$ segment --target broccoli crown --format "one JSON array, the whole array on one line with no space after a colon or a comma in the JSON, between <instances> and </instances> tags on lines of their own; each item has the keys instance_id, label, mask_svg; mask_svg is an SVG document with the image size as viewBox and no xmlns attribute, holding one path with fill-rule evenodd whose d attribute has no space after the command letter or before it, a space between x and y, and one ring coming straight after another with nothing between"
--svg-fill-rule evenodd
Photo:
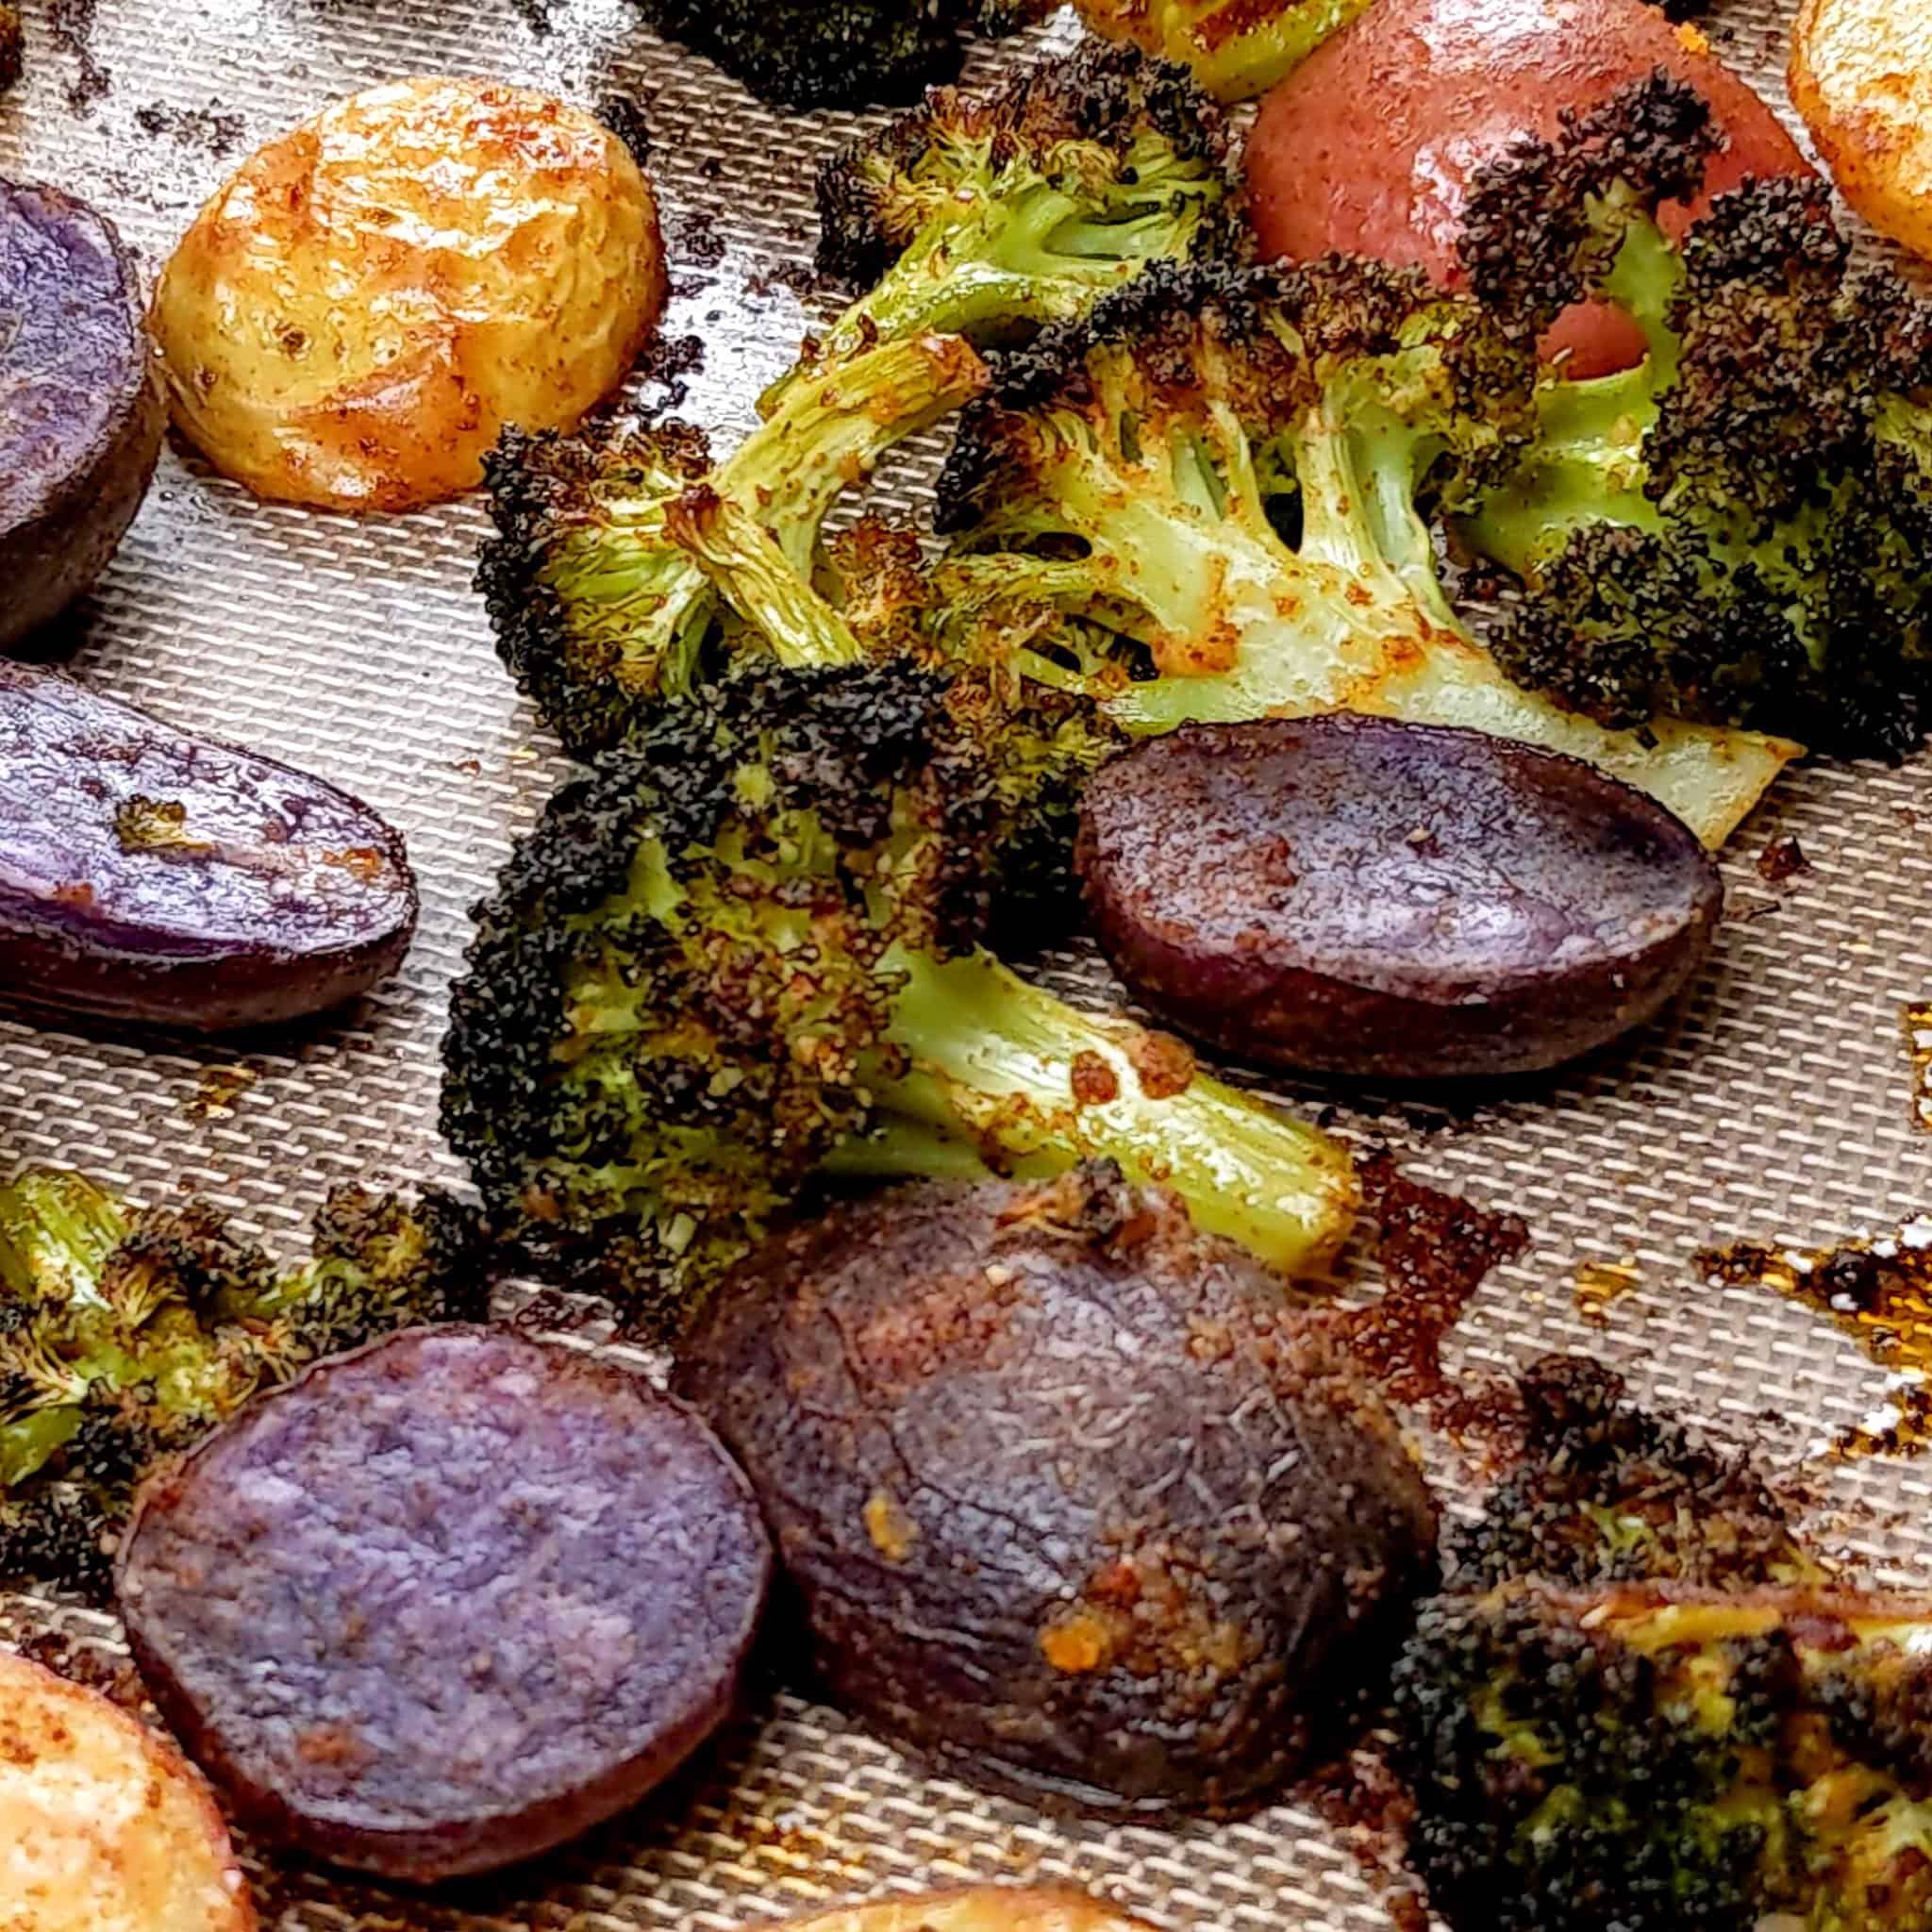
<instances>
[{"instance_id":1,"label":"broccoli crown","mask_svg":"<svg viewBox=\"0 0 1932 1932\"><path fill-rule=\"evenodd\" d=\"M1670 1418L1650 1414L1628 1400L1621 1378L1600 1364L1583 1357L1553 1357L1533 1365L1519 1381L1527 1424L1524 1454L1493 1492L1480 1520L1451 1532L1449 1579L1458 1590L1483 1590L1526 1576L1572 1586L1644 1579L1730 1587L1823 1582L1825 1573L1803 1546L1788 1516L1753 1463Z\"/></svg>"},{"instance_id":2,"label":"broccoli crown","mask_svg":"<svg viewBox=\"0 0 1932 1932\"><path fill-rule=\"evenodd\" d=\"M641 1328L675 1336L712 1284L819 1174L865 1177L1056 1173L1092 1154L1177 1189L1211 1231L1234 1233L1286 1267L1327 1255L1354 1212L1353 1171L1327 1140L1195 1074L1184 1051L1120 1023L1076 1012L998 964L977 945L1005 883L997 865L1013 762L1058 756L1040 729L1008 717L998 680L972 680L899 655L795 671L748 657L699 704L675 709L557 796L483 908L445 1041L444 1127L506 1230L542 1258L608 1291Z\"/></svg>"},{"instance_id":3,"label":"broccoli crown","mask_svg":"<svg viewBox=\"0 0 1932 1932\"><path fill-rule=\"evenodd\" d=\"M1809 1591L1714 1592L1649 1586L1580 1592L1515 1584L1483 1596L1444 1596L1426 1604L1393 1677L1400 1757L1416 1796L1412 1853L1437 1907L1453 1925L1528 1932L1750 1932L1768 1912L1797 1911L1816 1932L1922 1927L1932 1906L1932 1606Z\"/></svg>"},{"instance_id":4,"label":"broccoli crown","mask_svg":"<svg viewBox=\"0 0 1932 1932\"><path fill-rule=\"evenodd\" d=\"M1474 550L1499 567L1505 613L1494 649L1512 676L1611 726L1640 727L1659 714L1753 725L1844 754L1898 757L1920 741L1932 635L1932 313L1891 275L1855 275L1821 180L1756 179L1724 195L1674 244L1657 224L1658 207L1693 192L1715 140L1702 98L1662 75L1636 84L1552 142L1526 142L1477 181L1464 251L1475 289L1519 338L1536 334L1568 303L1589 293L1622 302L1643 328L1650 353L1636 371L1584 382L1553 374L1541 389L1540 435L1461 529Z\"/></svg>"},{"instance_id":5,"label":"broccoli crown","mask_svg":"<svg viewBox=\"0 0 1932 1932\"><path fill-rule=\"evenodd\" d=\"M134 1214L79 1174L30 1168L0 1191L0 1577L42 1579L96 1593L106 1575L107 1552L139 1479L159 1456L183 1448L232 1413L253 1393L319 1357L419 1322L480 1319L488 1310L490 1278L477 1218L451 1199L430 1192L418 1203L338 1188L316 1216L312 1259L285 1272L203 1203Z\"/></svg>"},{"instance_id":6,"label":"broccoli crown","mask_svg":"<svg viewBox=\"0 0 1932 1932\"><path fill-rule=\"evenodd\" d=\"M485 464L496 535L482 546L477 578L508 668L570 752L582 756L620 741L658 698L686 698L716 672L729 642L701 565L666 529L673 506L698 488L739 505L798 579L809 579L825 518L841 494L860 480L893 443L939 420L984 384L984 366L963 341L922 336L876 345L817 380L792 388L782 406L729 458L715 466L703 433L675 422L643 428L605 423L567 435L508 431Z\"/></svg>"},{"instance_id":7,"label":"broccoli crown","mask_svg":"<svg viewBox=\"0 0 1932 1932\"><path fill-rule=\"evenodd\" d=\"M1051 12L1047 0L640 0L646 17L658 30L705 53L765 100L793 108L850 108L909 100L926 84L957 74L961 56L960 36L971 26L991 34L1013 31Z\"/></svg>"},{"instance_id":8,"label":"broccoli crown","mask_svg":"<svg viewBox=\"0 0 1932 1932\"><path fill-rule=\"evenodd\" d=\"M1220 257L1239 251L1244 231L1230 135L1224 118L1183 70L1147 58L1135 48L1090 42L1068 59L1044 61L987 94L943 89L876 134L861 138L824 164L819 176L820 271L871 290L829 332L818 353L837 361L872 340L938 329L986 341L1076 316L1154 259Z\"/></svg>"},{"instance_id":9,"label":"broccoli crown","mask_svg":"<svg viewBox=\"0 0 1932 1932\"><path fill-rule=\"evenodd\" d=\"M1148 50L1189 67L1202 85L1222 101L1238 101L1259 95L1274 86L1325 41L1365 10L1371 0L1077 0L1084 19L1104 34L1127 38Z\"/></svg>"}]
</instances>

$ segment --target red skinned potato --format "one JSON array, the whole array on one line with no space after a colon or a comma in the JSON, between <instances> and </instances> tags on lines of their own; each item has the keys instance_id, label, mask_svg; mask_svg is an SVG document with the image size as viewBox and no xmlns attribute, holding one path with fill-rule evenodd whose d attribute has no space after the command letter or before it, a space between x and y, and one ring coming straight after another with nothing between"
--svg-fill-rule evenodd
<instances>
[{"instance_id":1,"label":"red skinned potato","mask_svg":"<svg viewBox=\"0 0 1932 1932\"><path fill-rule=\"evenodd\" d=\"M135 265L111 224L84 203L52 189L0 180L0 651L13 646L87 591L105 569L144 498L159 452L167 419Z\"/></svg>"},{"instance_id":2,"label":"red skinned potato","mask_svg":"<svg viewBox=\"0 0 1932 1932\"><path fill-rule=\"evenodd\" d=\"M406 954L417 923L418 894L401 836L359 801L323 781L242 750L194 739L44 668L0 662L0 993L29 1007L124 1023L215 1032L287 1022L354 999L390 975Z\"/></svg>"},{"instance_id":3,"label":"red skinned potato","mask_svg":"<svg viewBox=\"0 0 1932 1932\"><path fill-rule=\"evenodd\" d=\"M1100 941L1124 983L1168 1024L1227 1053L1260 1064L1377 1078L1441 1078L1540 1071L1593 1049L1654 1017L1703 961L1723 908L1717 867L1692 833L1655 801L1579 761L1474 732L1347 714L1188 729L1141 746L1095 774L1084 798L1078 867Z\"/></svg>"},{"instance_id":4,"label":"red skinned potato","mask_svg":"<svg viewBox=\"0 0 1932 1932\"><path fill-rule=\"evenodd\" d=\"M1664 210L1666 229L1680 234L1716 194L1753 175L1809 174L1808 164L1767 106L1717 58L1697 28L1674 25L1641 0L1382 0L1320 49L1265 100L1250 142L1247 167L1254 214L1264 254L1302 261L1337 250L1424 267L1449 286L1464 286L1457 252L1467 186L1474 173L1523 136L1554 137L1564 109L1587 110L1660 65L1705 94L1729 144L1710 164L1702 199ZM1585 378L1632 366L1643 358L1643 342L1632 320L1611 306L1593 303L1569 311L1545 340L1544 354L1569 353L1571 374Z\"/></svg>"},{"instance_id":5,"label":"red skinned potato","mask_svg":"<svg viewBox=\"0 0 1932 1932\"><path fill-rule=\"evenodd\" d=\"M731 1710L769 1583L771 1549L745 1480L701 1421L636 1374L577 1352L480 1327L420 1328L325 1362L262 1398L141 1490L118 1565L117 1592L138 1665L168 1723L250 1825L322 1859L425 1883L499 1868L559 1844L639 1800L677 1768Z\"/></svg>"}]
</instances>

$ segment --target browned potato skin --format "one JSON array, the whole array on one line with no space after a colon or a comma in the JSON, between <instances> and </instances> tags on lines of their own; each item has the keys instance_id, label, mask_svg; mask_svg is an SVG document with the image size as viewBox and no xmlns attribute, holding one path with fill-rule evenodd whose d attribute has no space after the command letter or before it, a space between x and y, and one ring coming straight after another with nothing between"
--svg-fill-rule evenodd
<instances>
[{"instance_id":1,"label":"browned potato skin","mask_svg":"<svg viewBox=\"0 0 1932 1932\"><path fill-rule=\"evenodd\" d=\"M205 1782L167 1741L99 1694L16 1656L0 1652L0 1921L9 1932L255 1932L258 1921L220 1813Z\"/></svg>"},{"instance_id":2,"label":"browned potato skin","mask_svg":"<svg viewBox=\"0 0 1932 1932\"><path fill-rule=\"evenodd\" d=\"M989 1887L935 1893L844 1908L786 1923L785 1932L1153 1932L1144 1922L1120 1914L1085 1894L1068 1890Z\"/></svg>"},{"instance_id":3,"label":"browned potato skin","mask_svg":"<svg viewBox=\"0 0 1932 1932\"><path fill-rule=\"evenodd\" d=\"M1924 257L1932 258L1932 10L1924 0L1806 0L1794 32L1788 75L1791 95L1845 200L1877 228Z\"/></svg>"},{"instance_id":4,"label":"browned potato skin","mask_svg":"<svg viewBox=\"0 0 1932 1932\"><path fill-rule=\"evenodd\" d=\"M800 1609L810 1660L833 1699L950 1775L1051 1808L1146 1821L1249 1808L1331 1745L1381 1670L1410 1602L1433 1574L1436 1518L1419 1470L1390 1412L1316 1312L1235 1244L1197 1234L1176 1198L1096 1168L1040 1186L916 1187L853 1203L769 1244L721 1289L682 1351L673 1386L705 1414L752 1479Z\"/></svg>"},{"instance_id":5,"label":"browned potato skin","mask_svg":"<svg viewBox=\"0 0 1932 1932\"><path fill-rule=\"evenodd\" d=\"M15 284L15 254L0 237L0 309L22 315L23 325L0 337L0 652L8 649L52 620L91 588L110 560L144 499L163 441L166 415L136 266L110 222L84 203L55 189L0 181L0 224L35 234L37 243L20 265L26 278Z\"/></svg>"},{"instance_id":6,"label":"browned potato skin","mask_svg":"<svg viewBox=\"0 0 1932 1932\"><path fill-rule=\"evenodd\" d=\"M543 94L497 83L419 77L356 94L257 152L200 213L165 269L153 308L176 426L220 471L264 497L349 510L400 511L473 489L504 425L566 429L623 381L662 309L668 287L655 199L634 158L615 135L583 112Z\"/></svg>"},{"instance_id":7,"label":"browned potato skin","mask_svg":"<svg viewBox=\"0 0 1932 1932\"><path fill-rule=\"evenodd\" d=\"M1076 858L1095 931L1114 968L1137 997L1175 1029L1253 1063L1382 1079L1443 1079L1540 1072L1593 1050L1656 1016L1703 962L1723 911L1722 877L1693 833L1653 800L1583 762L1479 733L1349 714L1187 729L1141 745L1098 773L1086 789Z\"/></svg>"}]
</instances>

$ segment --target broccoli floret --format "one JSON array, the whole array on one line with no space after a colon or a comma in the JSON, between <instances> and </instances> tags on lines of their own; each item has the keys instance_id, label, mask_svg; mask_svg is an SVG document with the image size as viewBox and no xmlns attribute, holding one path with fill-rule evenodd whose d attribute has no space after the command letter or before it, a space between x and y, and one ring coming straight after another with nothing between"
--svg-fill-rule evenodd
<instances>
[{"instance_id":1,"label":"broccoli floret","mask_svg":"<svg viewBox=\"0 0 1932 1932\"><path fill-rule=\"evenodd\" d=\"M1002 364L992 392L968 408L940 488L940 519L966 555L994 560L1012 595L1031 582L1041 599L1140 644L1158 673L1113 697L1110 711L1129 731L1345 708L1490 730L1589 758L1662 799L1713 844L1721 841L1780 769L1783 748L1690 726L1659 726L1653 741L1615 735L1508 681L1459 621L1444 591L1425 511L1467 504L1531 430L1532 344L1508 339L1473 298L1441 292L1420 272L1338 258L1287 272L1157 264L1078 324L1058 325Z\"/></svg>"},{"instance_id":2,"label":"broccoli floret","mask_svg":"<svg viewBox=\"0 0 1932 1932\"><path fill-rule=\"evenodd\" d=\"M1205 88L1224 102L1245 101L1273 88L1320 45L1367 9L1372 0L1076 0L1083 18L1099 32L1133 42L1148 51L1187 66Z\"/></svg>"},{"instance_id":3,"label":"broccoli floret","mask_svg":"<svg viewBox=\"0 0 1932 1932\"><path fill-rule=\"evenodd\" d=\"M801 387L728 459L713 468L703 433L675 423L640 430L611 424L572 435L508 433L484 466L497 534L482 547L478 576L505 662L569 751L581 756L618 741L655 698L684 698L715 670L725 644L717 603L694 559L667 540L664 525L669 507L699 485L752 511L774 547L801 579L810 577L824 521L841 493L861 480L891 445L937 421L978 391L986 377L978 357L958 339L924 336L882 344Z\"/></svg>"},{"instance_id":4,"label":"broccoli floret","mask_svg":"<svg viewBox=\"0 0 1932 1932\"><path fill-rule=\"evenodd\" d=\"M1932 641L1932 317L1891 275L1854 275L1822 180L1747 181L1673 244L1655 221L1659 205L1693 193L1716 142L1703 100L1662 75L1633 86L1551 142L1526 142L1476 181L1464 253L1476 292L1521 336L1541 331L1569 301L1592 293L1623 304L1647 337L1648 358L1632 372L1580 382L1551 372L1537 398L1541 430L1517 467L1457 528L1471 549L1497 568L1504 621L1493 649L1513 677L1612 727L1641 727L1659 715L1753 726L1843 755L1897 758L1921 741Z\"/></svg>"},{"instance_id":5,"label":"broccoli floret","mask_svg":"<svg viewBox=\"0 0 1932 1932\"><path fill-rule=\"evenodd\" d=\"M645 16L657 30L704 53L765 100L790 108L851 108L911 100L925 85L955 75L962 58L961 36L973 28L990 36L1015 31L1051 13L1055 0L639 0Z\"/></svg>"},{"instance_id":6,"label":"broccoli floret","mask_svg":"<svg viewBox=\"0 0 1932 1932\"><path fill-rule=\"evenodd\" d=\"M877 662L792 672L749 658L705 703L668 709L647 732L559 793L483 908L445 1041L444 1128L506 1230L541 1257L608 1293L637 1326L675 1337L715 1280L817 1179L1055 1174L1091 1156L1177 1190L1204 1227L1241 1239L1284 1270L1312 1266L1332 1251L1352 1218L1356 1187L1345 1154L1325 1137L1195 1073L1187 1050L1121 1021L1080 1012L1017 976L979 946L1002 876L988 862L1002 840L1001 746L1011 742L992 682L962 712L959 682L898 653Z\"/></svg>"},{"instance_id":7,"label":"broccoli floret","mask_svg":"<svg viewBox=\"0 0 1932 1932\"><path fill-rule=\"evenodd\" d=\"M428 1192L418 1204L339 1187L316 1216L312 1259L284 1271L203 1203L131 1213L114 1197L75 1172L29 1168L0 1191L0 1580L49 1582L98 1597L105 1586L113 1539L139 1480L158 1457L186 1447L265 1386L285 1379L311 1360L417 1323L482 1318L488 1311L490 1278L477 1217L447 1197Z\"/></svg>"},{"instance_id":8,"label":"broccoli floret","mask_svg":"<svg viewBox=\"0 0 1932 1932\"><path fill-rule=\"evenodd\" d=\"M1519 1380L1527 1426L1522 1457L1495 1489L1480 1519L1451 1532L1448 1578L1458 1591L1482 1590L1529 1576L1570 1587L1633 1580L1664 1580L1716 1587L1823 1583L1828 1574L1806 1548L1754 1462L1670 1418L1650 1413L1628 1400L1622 1378L1596 1361L1556 1356L1534 1364Z\"/></svg>"},{"instance_id":9,"label":"broccoli floret","mask_svg":"<svg viewBox=\"0 0 1932 1932\"><path fill-rule=\"evenodd\" d=\"M935 331L962 334L982 345L1006 341L1048 323L1075 318L1155 259L1220 258L1239 250L1243 231L1228 125L1182 69L1143 57L1135 47L1089 42L1070 58L1044 62L987 95L942 90L878 133L862 138L825 163L819 175L820 272L869 290L817 344L814 359L838 363L874 341ZM768 394L767 404L813 374L813 360Z\"/></svg>"},{"instance_id":10,"label":"broccoli floret","mask_svg":"<svg viewBox=\"0 0 1932 1932\"><path fill-rule=\"evenodd\" d=\"M1427 1602L1394 1675L1399 1757L1415 1795L1412 1854L1436 1907L1452 1925L1490 1932L1750 1932L1767 1913L1796 1913L1812 1932L1882 1932L1924 1927L1932 1911L1932 1605L1807 1591L1721 1593L1647 1585L1577 1592L1527 1584Z\"/></svg>"}]
</instances>

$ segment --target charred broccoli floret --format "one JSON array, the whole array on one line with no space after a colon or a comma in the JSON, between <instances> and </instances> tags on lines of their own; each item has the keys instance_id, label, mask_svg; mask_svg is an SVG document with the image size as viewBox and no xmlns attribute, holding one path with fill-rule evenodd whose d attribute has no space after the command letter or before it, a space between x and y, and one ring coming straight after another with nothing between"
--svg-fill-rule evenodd
<instances>
[{"instance_id":1,"label":"charred broccoli floret","mask_svg":"<svg viewBox=\"0 0 1932 1932\"><path fill-rule=\"evenodd\" d=\"M1437 1909L1452 1925L1490 1932L1751 1932L1766 1913L1794 1913L1810 1932L1902 1932L1932 1923L1932 1603L1790 1590L1730 1594L1644 1585L1578 1592L1528 1584L1428 1602L1394 1674L1399 1756L1417 1805L1410 1849Z\"/></svg>"},{"instance_id":2,"label":"charred broccoli floret","mask_svg":"<svg viewBox=\"0 0 1932 1932\"><path fill-rule=\"evenodd\" d=\"M1367 9L1372 0L1076 0L1081 16L1097 30L1187 66L1211 93L1227 103L1248 99L1269 91L1329 38Z\"/></svg>"},{"instance_id":3,"label":"charred broccoli floret","mask_svg":"<svg viewBox=\"0 0 1932 1932\"><path fill-rule=\"evenodd\" d=\"M1006 761L1051 753L1008 714L995 683L974 690L896 655L877 663L790 672L748 658L704 704L676 708L557 797L483 908L445 1041L444 1128L506 1230L552 1263L576 1268L642 1327L675 1336L715 1279L817 1179L1056 1174L1091 1156L1178 1191L1204 1227L1240 1238L1284 1269L1312 1266L1331 1251L1351 1220L1356 1190L1346 1156L1324 1136L1195 1073L1186 1050L1118 1020L1076 1011L998 963L977 944L1000 891Z\"/></svg>"},{"instance_id":4,"label":"charred broccoli floret","mask_svg":"<svg viewBox=\"0 0 1932 1932\"><path fill-rule=\"evenodd\" d=\"M706 54L763 99L789 108L852 108L909 100L929 83L949 78L960 66L962 36L972 29L991 36L1015 31L1052 12L1054 0L639 0L645 16L658 31Z\"/></svg>"},{"instance_id":5,"label":"charred broccoli floret","mask_svg":"<svg viewBox=\"0 0 1932 1932\"><path fill-rule=\"evenodd\" d=\"M1240 200L1225 122L1182 69L1096 41L1066 59L1043 62L988 94L941 90L880 132L860 139L824 164L818 181L821 272L869 290L820 341L814 356L766 400L812 378L816 361L839 362L874 341L936 331L962 334L984 347L1080 314L1154 260L1224 257L1241 247Z\"/></svg>"},{"instance_id":6,"label":"charred broccoli floret","mask_svg":"<svg viewBox=\"0 0 1932 1932\"><path fill-rule=\"evenodd\" d=\"M1508 681L1458 620L1441 583L1426 511L1467 505L1531 431L1532 344L1508 340L1476 301L1438 291L1421 272L1337 258L1288 272L1157 264L1079 323L1058 325L1003 364L991 392L968 408L940 489L940 521L1015 595L1021 586L1144 649L1159 675L1112 697L1110 711L1129 731L1348 708L1492 731L1586 758L1652 792L1716 844L1749 808L1783 761L1780 748L1682 725L1658 727L1654 741L1615 735Z\"/></svg>"},{"instance_id":7,"label":"charred broccoli floret","mask_svg":"<svg viewBox=\"0 0 1932 1932\"><path fill-rule=\"evenodd\" d=\"M0 1580L51 1583L98 1596L106 1587L113 1539L140 1478L159 1456L186 1447L263 1387L285 1379L311 1360L417 1323L481 1319L488 1311L490 1277L477 1218L448 1197L427 1192L417 1205L347 1187L335 1190L316 1217L311 1259L283 1270L203 1203L135 1213L78 1173L29 1168L0 1191Z\"/></svg>"},{"instance_id":8,"label":"charred broccoli floret","mask_svg":"<svg viewBox=\"0 0 1932 1932\"><path fill-rule=\"evenodd\" d=\"M728 643L718 603L695 559L666 537L670 507L700 485L751 513L778 558L803 582L812 575L824 522L842 492L857 485L893 443L939 420L979 391L986 375L977 356L958 339L924 336L879 345L790 393L779 410L715 469L703 433L674 422L641 430L614 424L565 435L508 432L485 464L496 535L482 547L478 576L506 665L570 752L582 756L618 741L657 698L684 698L717 668Z\"/></svg>"},{"instance_id":9,"label":"charred broccoli floret","mask_svg":"<svg viewBox=\"0 0 1932 1932\"><path fill-rule=\"evenodd\" d=\"M1823 1583L1828 1573L1802 1544L1785 1509L1750 1458L1668 1417L1653 1414L1629 1401L1620 1376L1584 1357L1553 1357L1535 1364L1519 1381L1527 1424L1523 1456L1493 1491L1480 1520L1451 1532L1448 1579L1458 1591L1482 1590L1528 1577L1569 1586L1643 1580L1730 1587Z\"/></svg>"},{"instance_id":10,"label":"charred broccoli floret","mask_svg":"<svg viewBox=\"0 0 1932 1932\"><path fill-rule=\"evenodd\" d=\"M1897 757L1919 743L1932 649L1932 312L1890 275L1853 275L1824 181L1782 178L1747 181L1674 244L1656 223L1657 207L1695 190L1716 140L1701 97L1662 75L1637 84L1550 142L1526 142L1475 183L1464 251L1475 291L1520 336L1532 336L1585 293L1622 303L1648 338L1648 358L1632 372L1580 382L1553 372L1539 391L1540 434L1516 468L1457 529L1501 574L1505 623L1493 648L1512 676L1613 727L1642 727L1659 715L1751 725L1840 754Z\"/></svg>"}]
</instances>

